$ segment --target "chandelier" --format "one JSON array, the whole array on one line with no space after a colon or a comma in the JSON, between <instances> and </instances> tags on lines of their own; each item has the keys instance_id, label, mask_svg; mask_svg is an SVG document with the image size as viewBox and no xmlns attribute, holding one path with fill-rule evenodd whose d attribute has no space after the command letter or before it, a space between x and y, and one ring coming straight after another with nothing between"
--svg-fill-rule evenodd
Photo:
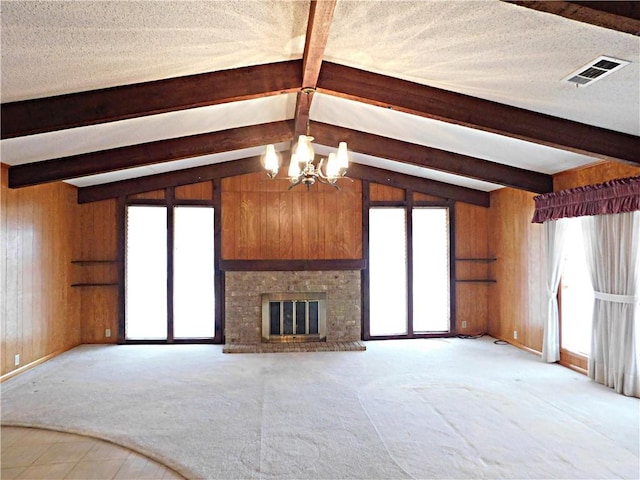
<instances>
[{"instance_id":1,"label":"chandelier","mask_svg":"<svg viewBox=\"0 0 640 480\"><path fill-rule=\"evenodd\" d=\"M308 135L300 135L291 155L288 171L288 179L291 184L289 190L301 184L308 188L317 182L339 188L336 184L337 180L345 176L348 168L347 142L340 142L336 153L329 153L325 166L323 157L315 164L315 154L311 143L314 138ZM279 155L276 151L274 145L268 145L263 158L264 166L270 179L276 178L281 161Z\"/></svg>"}]
</instances>

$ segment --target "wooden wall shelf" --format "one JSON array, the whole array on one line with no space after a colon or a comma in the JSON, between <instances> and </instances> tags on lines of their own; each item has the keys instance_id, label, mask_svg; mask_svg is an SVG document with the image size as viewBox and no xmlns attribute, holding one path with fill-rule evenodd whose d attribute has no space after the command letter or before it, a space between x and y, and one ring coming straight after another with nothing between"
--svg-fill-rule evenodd
<instances>
[{"instance_id":1,"label":"wooden wall shelf","mask_svg":"<svg viewBox=\"0 0 640 480\"><path fill-rule=\"evenodd\" d=\"M493 262L497 260L497 258L493 257L489 257L483 258L477 257L479 258L457 258L454 260L459 261L474 262L485 263L489 263Z\"/></svg>"},{"instance_id":2,"label":"wooden wall shelf","mask_svg":"<svg viewBox=\"0 0 640 480\"><path fill-rule=\"evenodd\" d=\"M90 259L88 260L72 260L70 264L76 265L80 267L97 266L102 265L114 265L120 263L116 260L96 259ZM92 281L76 283L71 284L71 287L94 287L113 286L117 286L119 282L101 281L102 279L98 277L91 280L98 280L96 281ZM82 271L86 273L94 271L95 270L90 269Z\"/></svg>"},{"instance_id":3,"label":"wooden wall shelf","mask_svg":"<svg viewBox=\"0 0 640 480\"><path fill-rule=\"evenodd\" d=\"M100 264L107 264L118 263L118 261L116 260L74 260L70 263L75 264L81 266L85 265Z\"/></svg>"},{"instance_id":4,"label":"wooden wall shelf","mask_svg":"<svg viewBox=\"0 0 640 480\"><path fill-rule=\"evenodd\" d=\"M498 259L495 257L460 257L454 259L457 261L463 262L484 263L491 263L496 261ZM496 279L482 278L476 279L456 279L455 281L458 283L482 283L487 284L496 283Z\"/></svg>"},{"instance_id":5,"label":"wooden wall shelf","mask_svg":"<svg viewBox=\"0 0 640 480\"><path fill-rule=\"evenodd\" d=\"M496 283L496 280L492 279L459 279L455 280L458 283Z\"/></svg>"}]
</instances>

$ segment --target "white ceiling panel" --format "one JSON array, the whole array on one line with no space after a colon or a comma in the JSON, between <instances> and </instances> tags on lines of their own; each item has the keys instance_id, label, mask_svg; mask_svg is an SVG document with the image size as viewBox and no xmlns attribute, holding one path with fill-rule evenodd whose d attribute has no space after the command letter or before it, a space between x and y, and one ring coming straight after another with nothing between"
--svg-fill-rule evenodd
<instances>
[{"instance_id":1,"label":"white ceiling panel","mask_svg":"<svg viewBox=\"0 0 640 480\"><path fill-rule=\"evenodd\" d=\"M83 187L113 182L152 175L156 173L150 166L144 166L99 174L90 176L71 179L64 182L79 187Z\"/></svg>"},{"instance_id":2,"label":"white ceiling panel","mask_svg":"<svg viewBox=\"0 0 640 480\"><path fill-rule=\"evenodd\" d=\"M296 94L284 94L254 99L160 114L28 136L1 140L0 147L2 162L11 165L15 165L137 144L210 132L257 124L291 119L294 115Z\"/></svg>"},{"instance_id":3,"label":"white ceiling panel","mask_svg":"<svg viewBox=\"0 0 640 480\"><path fill-rule=\"evenodd\" d=\"M66 183L74 185L78 187L83 187L140 177L161 173L214 164L261 155L264 153L265 146L259 146L259 147L230 151L218 154L208 155L170 162L139 167L67 180ZM277 150L281 151L289 147L289 143L280 143L275 145Z\"/></svg>"},{"instance_id":4,"label":"white ceiling panel","mask_svg":"<svg viewBox=\"0 0 640 480\"><path fill-rule=\"evenodd\" d=\"M349 152L349 161L361 164L388 170L404 174L427 179L488 192L497 189L502 188L502 186L461 176L451 174L423 168L394 161L380 158L355 152ZM334 148L322 145L314 145L316 153L322 155L326 155L337 150ZM349 176L347 170L347 177Z\"/></svg>"},{"instance_id":5,"label":"white ceiling panel","mask_svg":"<svg viewBox=\"0 0 640 480\"><path fill-rule=\"evenodd\" d=\"M311 110L311 119L317 121L426 146L544 173L550 174L600 161L599 159L495 134L405 113L328 95L315 94Z\"/></svg>"},{"instance_id":6,"label":"white ceiling panel","mask_svg":"<svg viewBox=\"0 0 640 480\"><path fill-rule=\"evenodd\" d=\"M353 157L354 162L409 175L437 181L449 184L483 191L487 192L502 188L502 186L482 181L437 171L425 169L401 163L360 154L354 154Z\"/></svg>"}]
</instances>

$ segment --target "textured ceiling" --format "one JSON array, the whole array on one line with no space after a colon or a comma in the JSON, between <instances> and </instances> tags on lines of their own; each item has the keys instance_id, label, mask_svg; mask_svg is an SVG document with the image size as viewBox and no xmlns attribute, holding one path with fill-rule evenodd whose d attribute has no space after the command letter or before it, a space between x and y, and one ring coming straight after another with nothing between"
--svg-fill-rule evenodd
<instances>
[{"instance_id":1,"label":"textured ceiling","mask_svg":"<svg viewBox=\"0 0 640 480\"><path fill-rule=\"evenodd\" d=\"M338 1L325 54L326 60L527 109L635 135L640 134L640 45L638 37L497 1ZM615 74L586 88L579 88L560 80L600 55L607 55L634 62Z\"/></svg>"},{"instance_id":2,"label":"textured ceiling","mask_svg":"<svg viewBox=\"0 0 640 480\"><path fill-rule=\"evenodd\" d=\"M638 37L493 0L465 1L366 1L338 0L325 52L325 60L637 136L640 132L640 42ZM309 1L261 0L229 1L1 1L1 95L2 103L302 58L309 7ZM3 164L15 165L152 141L293 118L295 110L294 93L10 139L0 141ZM553 173L599 161L595 158L317 93L310 112L310 119L545 173ZM82 186L255 155L258 150L212 155L190 160L85 177L70 182ZM501 186L354 153L356 162L487 191ZM560 80L602 54L633 62L628 66L584 89Z\"/></svg>"},{"instance_id":3,"label":"textured ceiling","mask_svg":"<svg viewBox=\"0 0 640 480\"><path fill-rule=\"evenodd\" d=\"M309 1L66 1L2 1L2 102L41 97L247 66L301 58L309 6Z\"/></svg>"}]
</instances>

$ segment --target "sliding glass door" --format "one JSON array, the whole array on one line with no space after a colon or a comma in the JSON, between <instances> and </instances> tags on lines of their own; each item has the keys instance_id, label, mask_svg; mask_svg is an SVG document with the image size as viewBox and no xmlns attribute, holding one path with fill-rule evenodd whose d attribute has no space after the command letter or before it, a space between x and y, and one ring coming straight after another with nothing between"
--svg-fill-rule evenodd
<instances>
[{"instance_id":1,"label":"sliding glass door","mask_svg":"<svg viewBox=\"0 0 640 480\"><path fill-rule=\"evenodd\" d=\"M369 216L369 250L370 332L370 336L389 336L404 335L408 334L407 298L406 222L404 208L371 208Z\"/></svg>"},{"instance_id":2,"label":"sliding glass door","mask_svg":"<svg viewBox=\"0 0 640 480\"><path fill-rule=\"evenodd\" d=\"M413 208L412 213L412 280L413 288L412 303L413 331L421 333L446 332L450 330L450 274L448 208Z\"/></svg>"},{"instance_id":3,"label":"sliding glass door","mask_svg":"<svg viewBox=\"0 0 640 480\"><path fill-rule=\"evenodd\" d=\"M173 322L174 338L212 338L215 334L214 261L214 212L212 208L181 206L174 209L174 244L173 267L174 276L173 289Z\"/></svg>"},{"instance_id":4,"label":"sliding glass door","mask_svg":"<svg viewBox=\"0 0 640 480\"><path fill-rule=\"evenodd\" d=\"M125 338L129 341L165 341L203 339L212 339L215 335L214 208L201 206L187 206L129 205L127 209L125 285Z\"/></svg>"},{"instance_id":5,"label":"sliding glass door","mask_svg":"<svg viewBox=\"0 0 640 480\"><path fill-rule=\"evenodd\" d=\"M369 250L368 254L369 274L369 337L407 337L445 333L450 332L450 260L449 249L450 241L448 207L388 207L382 206L369 208Z\"/></svg>"},{"instance_id":6,"label":"sliding glass door","mask_svg":"<svg viewBox=\"0 0 640 480\"><path fill-rule=\"evenodd\" d=\"M561 347L572 353L588 357L591 350L591 332L594 302L594 292L588 267L582 228L583 217L562 219L566 226L564 245L561 269L562 274L561 279L560 309Z\"/></svg>"},{"instance_id":7,"label":"sliding glass door","mask_svg":"<svg viewBox=\"0 0 640 480\"><path fill-rule=\"evenodd\" d=\"M167 208L163 206L128 206L127 211L126 265L126 289L125 312L126 338L130 340L167 340Z\"/></svg>"}]
</instances>

